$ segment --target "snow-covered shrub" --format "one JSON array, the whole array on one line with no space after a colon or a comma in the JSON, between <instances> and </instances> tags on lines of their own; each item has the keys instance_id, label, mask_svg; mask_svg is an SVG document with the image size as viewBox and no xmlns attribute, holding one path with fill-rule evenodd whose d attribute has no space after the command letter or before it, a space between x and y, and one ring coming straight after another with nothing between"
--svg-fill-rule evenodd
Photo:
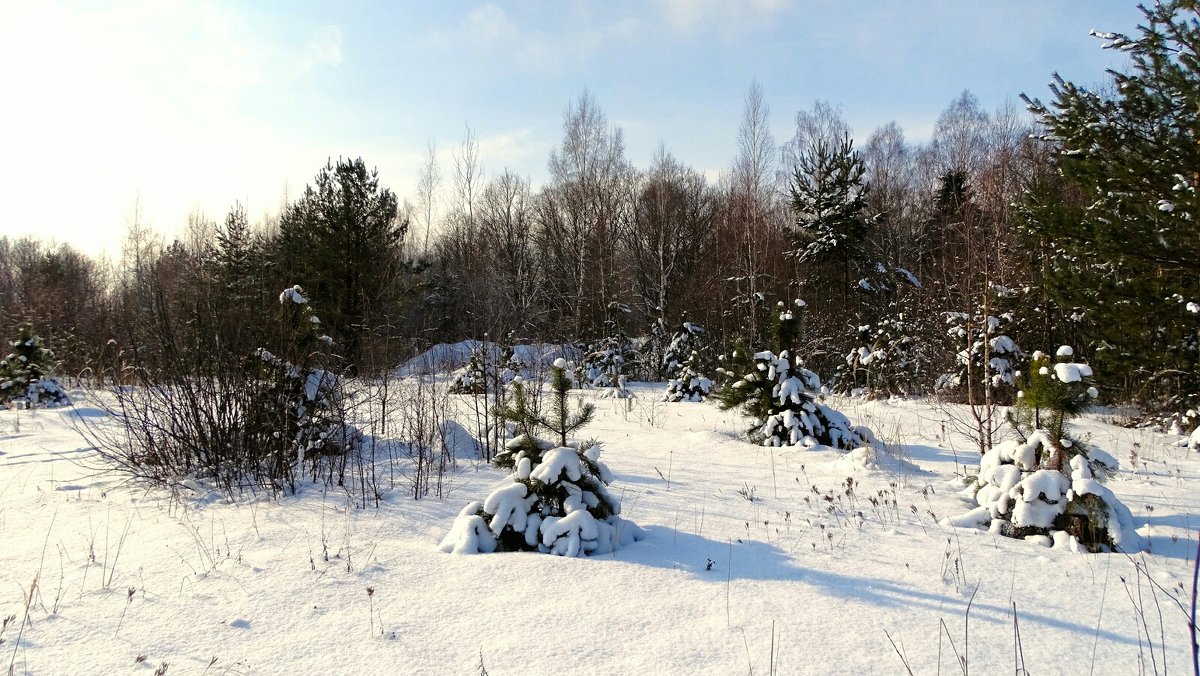
<instances>
[{"instance_id":1,"label":"snow-covered shrub","mask_svg":"<svg viewBox=\"0 0 1200 676\"><path fill-rule=\"evenodd\" d=\"M706 400L712 392L713 384L699 369L699 352L693 351L687 361L676 372L674 376L669 380L667 389L663 399L670 402L701 402Z\"/></svg>"},{"instance_id":2,"label":"snow-covered shrub","mask_svg":"<svg viewBox=\"0 0 1200 676\"><path fill-rule=\"evenodd\" d=\"M54 356L51 350L45 347L41 337L34 334L31 326L27 324L21 328L17 339L10 343L11 351L0 363L0 406L19 406L30 407L68 405L70 401L58 381L52 375L54 368Z\"/></svg>"},{"instance_id":3,"label":"snow-covered shrub","mask_svg":"<svg viewBox=\"0 0 1200 676\"><path fill-rule=\"evenodd\" d=\"M581 442L567 438L590 421L595 410L589 405L571 414L566 398L571 384L565 372L566 361L559 359L552 368L550 411L546 416L536 412L524 382L516 381L513 402L500 413L513 423L518 433L493 462L511 471L509 477L482 502L472 502L463 509L439 546L447 553L488 553L496 551L533 551L569 556L607 553L643 537L641 529L620 517L620 502L606 488L612 480L611 472L600 459L600 444L594 441ZM539 438L537 432L550 431L556 438L552 441Z\"/></svg>"},{"instance_id":4,"label":"snow-covered shrub","mask_svg":"<svg viewBox=\"0 0 1200 676\"><path fill-rule=\"evenodd\" d=\"M675 331L662 357L661 371L664 378L670 380L678 377L681 370L692 361L699 349L699 337L704 334L704 328L685 319L679 329Z\"/></svg>"},{"instance_id":5,"label":"snow-covered shrub","mask_svg":"<svg viewBox=\"0 0 1200 676\"><path fill-rule=\"evenodd\" d=\"M747 432L751 441L767 446L824 445L847 450L879 444L869 429L852 425L844 415L817 400L821 382L816 374L804 368L798 360L794 363L786 351L779 354L764 350L754 355L754 369L742 377L723 386L719 393L722 408L726 410L742 405L746 415L756 420L755 425Z\"/></svg>"},{"instance_id":6,"label":"snow-covered shrub","mask_svg":"<svg viewBox=\"0 0 1200 676\"><path fill-rule=\"evenodd\" d=\"M1023 358L1023 353L1007 332L1014 321L1014 317L1011 313L983 316L980 312L973 315L959 312L946 313L947 333L955 350L955 369L938 377L935 389L958 394L969 399L969 403L980 403L985 400L981 393L989 390L992 401L1009 401L1015 385L1016 366Z\"/></svg>"},{"instance_id":7,"label":"snow-covered shrub","mask_svg":"<svg viewBox=\"0 0 1200 676\"><path fill-rule=\"evenodd\" d=\"M926 358L916 326L902 314L882 319L874 323L857 326L854 335L856 345L845 357L844 375L836 380L837 391L846 394L867 394L873 398L916 394L920 392L927 365Z\"/></svg>"},{"instance_id":8,"label":"snow-covered shrub","mask_svg":"<svg viewBox=\"0 0 1200 676\"><path fill-rule=\"evenodd\" d=\"M1091 367L1072 361L1073 351L1065 346L1059 349L1054 365L1042 352L1035 352L1017 399L1016 412L1009 418L1021 438L996 445L982 456L979 475L973 485L977 508L947 521L954 526L987 526L990 531L1012 537L1046 536L1060 530L1093 552L1106 548L1128 552L1141 550L1146 545L1134 529L1131 511L1100 481L1118 471L1118 462L1109 454L1072 438L1067 432L1067 421L1089 409L1097 391L1090 385Z\"/></svg>"}]
</instances>

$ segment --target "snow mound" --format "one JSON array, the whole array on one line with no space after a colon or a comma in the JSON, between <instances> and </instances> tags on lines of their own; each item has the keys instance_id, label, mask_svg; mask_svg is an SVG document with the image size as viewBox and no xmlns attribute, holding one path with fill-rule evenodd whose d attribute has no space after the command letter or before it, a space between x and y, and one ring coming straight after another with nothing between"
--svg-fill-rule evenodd
<instances>
[{"instance_id":1,"label":"snow mound","mask_svg":"<svg viewBox=\"0 0 1200 676\"><path fill-rule=\"evenodd\" d=\"M889 474L923 474L924 470L908 461L881 450L873 446L864 446L852 450L837 458L832 464L833 468L840 472L854 473L860 471L874 471L885 472Z\"/></svg>"}]
</instances>

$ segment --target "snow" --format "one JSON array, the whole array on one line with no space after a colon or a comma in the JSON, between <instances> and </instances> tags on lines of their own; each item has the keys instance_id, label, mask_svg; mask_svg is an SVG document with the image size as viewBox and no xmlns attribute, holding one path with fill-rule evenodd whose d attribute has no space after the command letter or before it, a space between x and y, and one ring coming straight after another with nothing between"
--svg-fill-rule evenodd
<instances>
[{"instance_id":1,"label":"snow","mask_svg":"<svg viewBox=\"0 0 1200 676\"><path fill-rule=\"evenodd\" d=\"M531 472L530 477L547 484L556 482L564 472L569 481L578 481L582 475L582 470L579 455L575 448L561 447L547 451L543 456L542 462Z\"/></svg>"},{"instance_id":2,"label":"snow","mask_svg":"<svg viewBox=\"0 0 1200 676\"><path fill-rule=\"evenodd\" d=\"M1068 363L1061 362L1054 365L1054 369L1057 379L1065 383L1081 382L1084 378L1092 377L1092 368L1086 364Z\"/></svg>"},{"instance_id":3,"label":"snow","mask_svg":"<svg viewBox=\"0 0 1200 676\"><path fill-rule=\"evenodd\" d=\"M1029 526L1049 529L1058 515L1062 513L1067 491L1070 487L1070 480L1059 471L1042 469L1031 473L1020 481L1009 494L1016 499L1012 512L1012 522L1014 526Z\"/></svg>"},{"instance_id":4,"label":"snow","mask_svg":"<svg viewBox=\"0 0 1200 676\"><path fill-rule=\"evenodd\" d=\"M259 495L232 504L193 480L171 489L143 486L90 469L98 460L72 429L73 421L106 419L80 392L71 391L74 408L0 412L0 618L25 614L25 597L35 577L39 583L20 642L11 624L0 652L17 674L151 673L164 661L176 673L220 673L478 673L481 654L489 673L725 674L768 671L773 629L778 673L904 673L884 631L902 645L914 673L938 673L949 673L958 670L940 625L959 637L971 592L970 660L980 674L1012 668L1012 603L1018 607L1025 664L1032 673L1087 673L1093 645L1098 673L1140 673L1139 618L1128 605L1120 579L1137 580L1133 562L1143 560L1164 589L1190 582L1200 511L1200 458L1159 433L1115 427L1098 415L1081 418L1077 435L1123 459L1136 448L1142 461L1139 473L1124 469L1102 486L1132 510L1108 515L1123 543L1144 538L1151 550L1135 557L1087 553L1059 530L1050 532L1051 549L990 534L979 526L1003 524L977 505L959 477L977 472L971 442L946 426L946 412L967 416L966 408L921 401L830 400L832 406L881 433L888 449L846 453L827 448L763 448L741 441L744 418L708 403L675 407L656 401L662 384L632 383L634 410L583 391L578 396L597 403L597 419L585 432L602 440L625 516L644 529L645 539L631 543L628 529L583 521L535 526L539 543L551 532L555 548L596 547L585 560L523 553L453 557L442 550L485 551L494 540L479 503L507 474L470 457L460 457L446 499L412 500L401 475L377 507L362 508L344 489L311 485L276 502ZM1163 602L1166 658L1173 666L1190 663L1186 617ZM1063 657L1063 645L1088 646L1082 666ZM558 627L552 638L530 639L531 627ZM754 501L737 493L753 487Z\"/></svg>"},{"instance_id":5,"label":"snow","mask_svg":"<svg viewBox=\"0 0 1200 676\"><path fill-rule=\"evenodd\" d=\"M307 299L302 294L302 288L298 285L284 289L279 296L279 300L282 305L288 302L296 304L303 304L307 303Z\"/></svg>"}]
</instances>

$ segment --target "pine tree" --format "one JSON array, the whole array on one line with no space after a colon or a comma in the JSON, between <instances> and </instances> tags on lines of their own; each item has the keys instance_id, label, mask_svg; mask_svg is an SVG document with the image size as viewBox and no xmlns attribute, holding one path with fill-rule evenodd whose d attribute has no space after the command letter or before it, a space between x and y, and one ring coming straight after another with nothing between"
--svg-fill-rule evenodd
<instances>
[{"instance_id":1,"label":"pine tree","mask_svg":"<svg viewBox=\"0 0 1200 676\"><path fill-rule=\"evenodd\" d=\"M875 445L874 436L865 428L852 426L844 415L816 399L821 389L820 379L785 349L779 352L763 351L753 354L753 368L740 374L727 367L722 371L726 378L717 394L722 410L729 410L740 407L745 415L755 421L748 433L749 440L766 446L825 445L846 450ZM799 320L792 311L780 306L776 327L776 346L785 346L794 343L798 334ZM736 351L729 365L735 368L743 362Z\"/></svg>"},{"instance_id":2,"label":"pine tree","mask_svg":"<svg viewBox=\"0 0 1200 676\"><path fill-rule=\"evenodd\" d=\"M1057 150L1056 161L1065 183L1057 190L1031 191L1023 207L1025 223L1040 245L1049 251L1050 283L1060 306L1079 317L1078 325L1113 384L1133 383L1143 402L1174 412L1200 404L1200 314L1188 312L1188 303L1200 301L1200 242L1195 235L1200 208L1196 191L1200 177L1200 67L1200 16L1195 0L1168 0L1140 7L1145 18L1136 35L1094 32L1105 48L1125 52L1131 59L1127 71L1109 71L1112 85L1095 91L1056 76L1050 87L1052 102L1023 97L1044 128L1043 138Z\"/></svg>"},{"instance_id":3,"label":"pine tree","mask_svg":"<svg viewBox=\"0 0 1200 676\"><path fill-rule=\"evenodd\" d=\"M34 334L31 324L22 325L17 339L10 343L11 351L0 363L0 406L11 406L16 401L28 407L67 405L70 401L60 384L52 375L55 367L53 352L44 346L41 337Z\"/></svg>"},{"instance_id":4,"label":"pine tree","mask_svg":"<svg viewBox=\"0 0 1200 676\"><path fill-rule=\"evenodd\" d=\"M1018 538L1044 538L1047 544L1069 536L1092 552L1104 549L1132 552L1146 547L1143 538L1136 532L1131 512L1101 481L1118 470L1118 462L1112 456L1071 436L1066 423L1090 409L1098 393L1091 383L1092 371L1090 365L1073 362L1074 350L1065 345L1058 350L1054 364L1043 352L1035 352L1024 378L1014 411L1009 418L1020 438L998 444L983 455L975 484L977 508L947 521L954 526L988 526L991 532Z\"/></svg>"},{"instance_id":5,"label":"pine tree","mask_svg":"<svg viewBox=\"0 0 1200 676\"><path fill-rule=\"evenodd\" d=\"M595 409L589 404L571 413L567 396L571 386L564 360L558 359L552 367L549 411L543 415L523 381L515 380L512 401L497 412L513 423L518 433L495 459L494 465L512 470L507 483L496 489L483 501L467 504L440 545L443 551L457 553L488 553L496 551L534 551L570 556L608 553L644 536L638 527L620 518L620 502L606 490L613 477L606 465L600 461L600 444L594 440L582 442L568 438L591 421ZM543 440L536 435L544 429L556 437L554 441Z\"/></svg>"},{"instance_id":6,"label":"pine tree","mask_svg":"<svg viewBox=\"0 0 1200 676\"><path fill-rule=\"evenodd\" d=\"M867 185L864 180L865 168L860 155L853 147L853 143L848 134L837 140L816 139L812 145L799 152L790 187L791 205L795 215L793 234L794 248L790 253L802 264L814 265L828 261L834 261L842 277L843 299L847 297L851 283L852 266L857 265L863 254L863 243L876 218L867 215Z\"/></svg>"},{"instance_id":7,"label":"pine tree","mask_svg":"<svg viewBox=\"0 0 1200 676\"><path fill-rule=\"evenodd\" d=\"M360 158L327 163L298 200L287 208L281 217L277 257L280 275L305 279L312 296L324 299L328 329L339 345L351 373L364 364L363 341L370 328L386 323L385 316L396 311L395 279L400 267L399 246L407 227L407 221L399 219L396 195L380 185L377 172L368 170L364 161Z\"/></svg>"}]
</instances>

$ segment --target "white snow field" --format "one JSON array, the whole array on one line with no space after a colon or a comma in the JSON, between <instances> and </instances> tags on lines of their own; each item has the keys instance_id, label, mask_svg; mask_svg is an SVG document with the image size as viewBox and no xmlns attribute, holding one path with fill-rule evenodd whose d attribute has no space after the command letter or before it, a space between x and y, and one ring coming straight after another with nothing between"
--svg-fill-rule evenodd
<instances>
[{"instance_id":1,"label":"white snow field","mask_svg":"<svg viewBox=\"0 0 1200 676\"><path fill-rule=\"evenodd\" d=\"M461 508L505 479L506 472L460 456L447 498L413 501L402 476L381 507L361 508L340 489L311 486L277 501L261 496L232 503L199 487L166 489L96 472L97 456L72 429L72 418L103 415L83 402L66 409L0 412L0 620L0 674L90 674L187 674L481 674L585 674L907 673L953 673L1122 674L1191 671L1188 617L1200 514L1200 458L1181 437L1118 427L1093 414L1075 426L1078 436L1114 455L1123 467L1107 485L1128 505L1152 553L1090 554L938 524L975 506L958 475L974 472L979 459L966 438L947 433L945 409L926 401L877 402L831 399L829 403L887 444L887 452L757 447L738 438L748 421L711 403L661 403L662 385L632 384L635 399L611 400L578 394L597 403L597 421L585 431L600 440L625 517L647 530L647 539L603 556L575 559L528 553L452 555L437 548Z\"/></svg>"}]
</instances>

